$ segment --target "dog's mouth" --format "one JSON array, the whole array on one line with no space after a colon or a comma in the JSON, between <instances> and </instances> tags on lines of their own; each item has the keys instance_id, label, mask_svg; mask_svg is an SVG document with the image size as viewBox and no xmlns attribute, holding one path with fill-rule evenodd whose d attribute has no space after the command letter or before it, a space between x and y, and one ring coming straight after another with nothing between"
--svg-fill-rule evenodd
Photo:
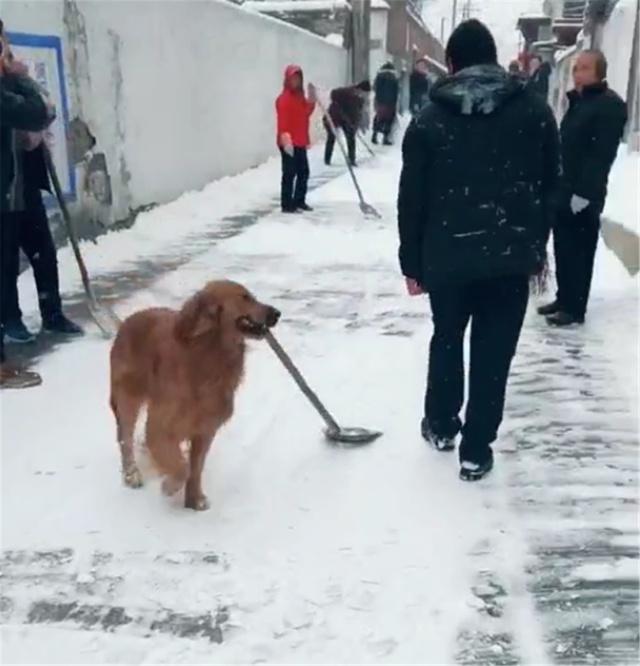
<instances>
[{"instance_id":1,"label":"dog's mouth","mask_svg":"<svg viewBox=\"0 0 640 666\"><path fill-rule=\"evenodd\" d=\"M259 323L247 316L242 316L237 321L237 328L245 335L257 339L262 339L268 331L268 327L266 323Z\"/></svg>"}]
</instances>

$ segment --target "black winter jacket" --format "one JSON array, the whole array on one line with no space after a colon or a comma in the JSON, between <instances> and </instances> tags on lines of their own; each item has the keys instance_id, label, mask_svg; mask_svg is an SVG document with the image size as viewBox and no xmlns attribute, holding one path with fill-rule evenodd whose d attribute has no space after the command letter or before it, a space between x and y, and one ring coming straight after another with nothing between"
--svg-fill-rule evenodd
<instances>
[{"instance_id":1,"label":"black winter jacket","mask_svg":"<svg viewBox=\"0 0 640 666\"><path fill-rule=\"evenodd\" d=\"M527 85L530 91L540 96L544 101L548 101L549 89L549 82L551 74L551 67L548 63L544 62L528 80Z\"/></svg>"},{"instance_id":2,"label":"black winter jacket","mask_svg":"<svg viewBox=\"0 0 640 666\"><path fill-rule=\"evenodd\" d=\"M382 68L377 75L374 82L375 100L376 105L395 108L397 104L399 93L399 85L397 77L394 70Z\"/></svg>"},{"instance_id":3,"label":"black winter jacket","mask_svg":"<svg viewBox=\"0 0 640 666\"><path fill-rule=\"evenodd\" d=\"M625 103L616 93L609 89L606 82L586 87L581 94L574 90L568 93L569 107L561 123L561 142L563 165L563 205L568 205L571 195L576 194L592 202L601 210L606 199L608 178L611 167L614 162L627 119L627 109Z\"/></svg>"},{"instance_id":4,"label":"black winter jacket","mask_svg":"<svg viewBox=\"0 0 640 666\"><path fill-rule=\"evenodd\" d=\"M403 275L418 280L424 288L504 275L531 274L541 269L545 256L545 245L551 223L559 174L559 141L556 123L548 105L526 90L523 82L496 65L483 65L469 68L438 81L432 89L429 102L409 126L403 142L403 165L398 196L399 252Z\"/></svg>"},{"instance_id":5,"label":"black winter jacket","mask_svg":"<svg viewBox=\"0 0 640 666\"><path fill-rule=\"evenodd\" d=\"M14 130L39 131L46 129L51 122L53 118L42 97L38 86L30 79L24 77L4 76L0 78L0 180L0 210L5 211L11 210L11 188L16 174L14 138Z\"/></svg>"},{"instance_id":6,"label":"black winter jacket","mask_svg":"<svg viewBox=\"0 0 640 666\"><path fill-rule=\"evenodd\" d=\"M410 108L413 114L418 112L427 101L430 88L430 82L428 76L417 70L415 70L411 73L409 82L410 88Z\"/></svg>"}]
</instances>

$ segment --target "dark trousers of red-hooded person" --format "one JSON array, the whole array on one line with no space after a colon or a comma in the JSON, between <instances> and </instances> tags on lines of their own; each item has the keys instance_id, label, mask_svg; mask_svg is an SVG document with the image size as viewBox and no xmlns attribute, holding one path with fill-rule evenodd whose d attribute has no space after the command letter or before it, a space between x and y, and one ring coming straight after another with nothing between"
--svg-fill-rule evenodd
<instances>
[{"instance_id":1,"label":"dark trousers of red-hooded person","mask_svg":"<svg viewBox=\"0 0 640 666\"><path fill-rule=\"evenodd\" d=\"M310 118L315 108L315 103L305 97L301 68L292 64L285 69L284 88L276 101L277 125L277 143L282 157L281 206L284 213L308 208L306 200L309 171L307 151L310 141ZM295 75L299 75L301 83L299 88L293 88L292 80Z\"/></svg>"}]
</instances>

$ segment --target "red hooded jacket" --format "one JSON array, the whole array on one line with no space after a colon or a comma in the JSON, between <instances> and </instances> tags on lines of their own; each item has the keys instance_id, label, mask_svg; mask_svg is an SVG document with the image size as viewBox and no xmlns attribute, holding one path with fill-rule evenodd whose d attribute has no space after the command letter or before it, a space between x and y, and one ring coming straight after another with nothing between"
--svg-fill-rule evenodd
<instances>
[{"instance_id":1,"label":"red hooded jacket","mask_svg":"<svg viewBox=\"0 0 640 666\"><path fill-rule=\"evenodd\" d=\"M310 118L315 108L315 103L308 101L305 96L304 89L298 90L291 89L290 84L291 78L296 74L302 75L302 69L295 65L289 65L285 71L283 92L278 97L276 101L277 121L277 140L278 146L282 145L281 136L285 133L290 134L294 148L307 148L310 144L310 135L309 130Z\"/></svg>"}]
</instances>

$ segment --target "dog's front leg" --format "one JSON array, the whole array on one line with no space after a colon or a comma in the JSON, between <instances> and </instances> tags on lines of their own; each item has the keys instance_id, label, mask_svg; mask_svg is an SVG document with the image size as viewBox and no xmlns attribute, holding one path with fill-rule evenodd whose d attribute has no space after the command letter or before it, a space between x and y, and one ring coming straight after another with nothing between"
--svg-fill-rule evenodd
<instances>
[{"instance_id":1,"label":"dog's front leg","mask_svg":"<svg viewBox=\"0 0 640 666\"><path fill-rule=\"evenodd\" d=\"M190 461L190 471L186 486L185 497L185 507L188 508L201 511L209 508L209 502L202 489L202 485L201 478L205 460L213 438L213 436L206 437L200 436L196 436L191 439Z\"/></svg>"}]
</instances>

